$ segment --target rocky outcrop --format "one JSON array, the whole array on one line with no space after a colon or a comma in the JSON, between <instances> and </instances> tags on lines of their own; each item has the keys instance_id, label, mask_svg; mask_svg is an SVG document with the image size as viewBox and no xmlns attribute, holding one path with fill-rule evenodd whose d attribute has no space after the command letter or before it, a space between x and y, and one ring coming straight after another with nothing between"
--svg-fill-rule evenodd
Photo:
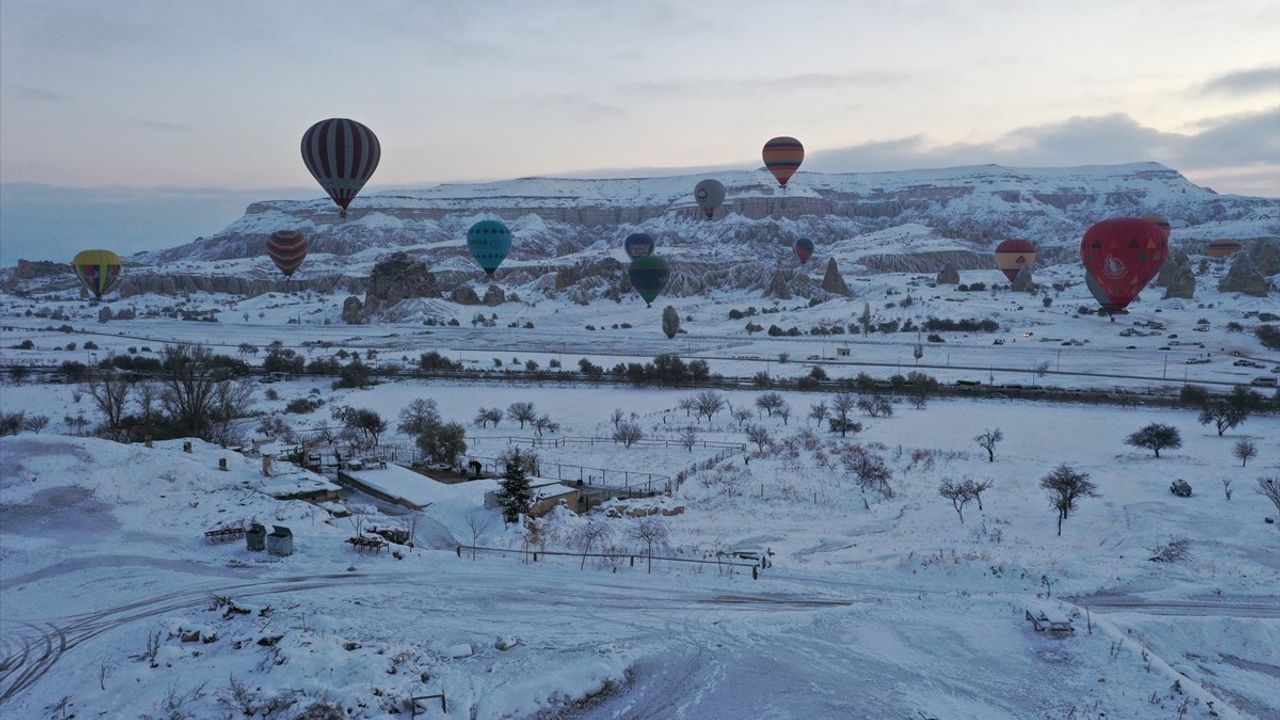
<instances>
[{"instance_id":1,"label":"rocky outcrop","mask_svg":"<svg viewBox=\"0 0 1280 720\"><path fill-rule=\"evenodd\" d=\"M830 258L827 265L821 285L822 289L829 293L847 297L852 295L839 269L835 258Z\"/></svg>"},{"instance_id":2,"label":"rocky outcrop","mask_svg":"<svg viewBox=\"0 0 1280 720\"><path fill-rule=\"evenodd\" d=\"M461 305L477 305L481 304L481 300L475 291L471 287L463 285L457 288L450 293L450 300Z\"/></svg>"},{"instance_id":3,"label":"rocky outcrop","mask_svg":"<svg viewBox=\"0 0 1280 720\"><path fill-rule=\"evenodd\" d=\"M1180 269L1189 265L1189 258L1185 251L1173 251L1162 266L1158 274L1153 283L1156 287L1166 287L1170 285L1180 273Z\"/></svg>"},{"instance_id":4,"label":"rocky outcrop","mask_svg":"<svg viewBox=\"0 0 1280 720\"><path fill-rule=\"evenodd\" d=\"M107 323L112 319L113 315L111 308L107 306L103 306L98 313L98 319L100 323Z\"/></svg>"},{"instance_id":5,"label":"rocky outcrop","mask_svg":"<svg viewBox=\"0 0 1280 720\"><path fill-rule=\"evenodd\" d=\"M1259 271L1250 258L1244 254L1239 254L1226 275L1217 287L1220 292L1238 292L1257 297L1265 297L1268 293L1268 280Z\"/></svg>"},{"instance_id":6,"label":"rocky outcrop","mask_svg":"<svg viewBox=\"0 0 1280 720\"><path fill-rule=\"evenodd\" d=\"M168 295L180 293L224 293L252 297L274 292L286 293L313 290L319 293L328 293L340 288L360 289L361 281L337 275L287 281L241 276L126 272L119 281L118 287L122 298L149 293Z\"/></svg>"},{"instance_id":7,"label":"rocky outcrop","mask_svg":"<svg viewBox=\"0 0 1280 720\"><path fill-rule=\"evenodd\" d=\"M1035 285L1030 267L1024 265L1017 274L1011 284L1011 289L1016 292L1029 292L1035 289Z\"/></svg>"},{"instance_id":8,"label":"rocky outcrop","mask_svg":"<svg viewBox=\"0 0 1280 720\"><path fill-rule=\"evenodd\" d=\"M16 266L12 271L15 278L20 279L33 279L53 276L73 272L70 264L47 261L31 261L19 259Z\"/></svg>"},{"instance_id":9,"label":"rocky outcrop","mask_svg":"<svg viewBox=\"0 0 1280 720\"><path fill-rule=\"evenodd\" d=\"M380 303L390 305L405 299L416 298L434 298L442 296L437 281L425 264L402 252L395 252L379 261L370 272L367 295L371 299L376 298Z\"/></svg>"},{"instance_id":10,"label":"rocky outcrop","mask_svg":"<svg viewBox=\"0 0 1280 720\"><path fill-rule=\"evenodd\" d=\"M1166 286L1165 298L1193 299L1196 285L1195 276L1190 267L1189 263L1177 267L1175 273Z\"/></svg>"},{"instance_id":11,"label":"rocky outcrop","mask_svg":"<svg viewBox=\"0 0 1280 720\"><path fill-rule=\"evenodd\" d=\"M794 298L791 287L794 275L795 274L787 271L778 270L773 275L765 291L765 296L777 299L784 300Z\"/></svg>"},{"instance_id":12,"label":"rocky outcrop","mask_svg":"<svg viewBox=\"0 0 1280 720\"><path fill-rule=\"evenodd\" d=\"M949 284L954 285L959 284L960 280L958 270L954 264L950 262L946 262L937 274L935 282L939 285Z\"/></svg>"},{"instance_id":13,"label":"rocky outcrop","mask_svg":"<svg viewBox=\"0 0 1280 720\"><path fill-rule=\"evenodd\" d=\"M494 307L503 303L507 300L504 290L496 285L490 285L487 289L483 297L483 303L487 306Z\"/></svg>"},{"instance_id":14,"label":"rocky outcrop","mask_svg":"<svg viewBox=\"0 0 1280 720\"><path fill-rule=\"evenodd\" d=\"M365 322L364 311L364 305L358 297L354 296L349 296L343 301L342 316L344 323L351 324L362 324Z\"/></svg>"}]
</instances>

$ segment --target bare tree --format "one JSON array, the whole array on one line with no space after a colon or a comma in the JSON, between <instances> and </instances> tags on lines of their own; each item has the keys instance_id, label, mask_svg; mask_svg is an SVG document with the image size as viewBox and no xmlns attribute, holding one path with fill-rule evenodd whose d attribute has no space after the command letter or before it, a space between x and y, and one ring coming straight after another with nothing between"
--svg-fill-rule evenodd
<instances>
[{"instance_id":1,"label":"bare tree","mask_svg":"<svg viewBox=\"0 0 1280 720\"><path fill-rule=\"evenodd\" d=\"M614 432L612 439L616 442L622 443L628 449L644 437L641 427L637 423L629 422L621 422Z\"/></svg>"},{"instance_id":2,"label":"bare tree","mask_svg":"<svg viewBox=\"0 0 1280 720\"><path fill-rule=\"evenodd\" d=\"M611 412L610 421L616 431L621 423L625 420L626 416L624 412L621 408L616 408Z\"/></svg>"},{"instance_id":3,"label":"bare tree","mask_svg":"<svg viewBox=\"0 0 1280 720\"><path fill-rule=\"evenodd\" d=\"M669 539L669 532L666 524L659 516L649 516L642 519L628 531L628 536L642 544L648 561L648 567L647 572L651 572L652 568L653 551L655 547L661 548L667 546Z\"/></svg>"},{"instance_id":4,"label":"bare tree","mask_svg":"<svg viewBox=\"0 0 1280 720\"><path fill-rule=\"evenodd\" d=\"M490 410L483 407L479 407L473 419L473 424L482 428L486 428L490 420ZM501 411L499 409L499 415L501 415Z\"/></svg>"},{"instance_id":5,"label":"bare tree","mask_svg":"<svg viewBox=\"0 0 1280 720\"><path fill-rule=\"evenodd\" d=\"M769 417L772 417L775 411L785 402L782 396L776 392L768 392L759 396L755 401L756 408L766 412Z\"/></svg>"},{"instance_id":6,"label":"bare tree","mask_svg":"<svg viewBox=\"0 0 1280 720\"><path fill-rule=\"evenodd\" d=\"M724 398L717 393L708 390L700 392L696 395L696 409L699 416L706 416L710 423L713 419L715 414L723 410L726 406Z\"/></svg>"},{"instance_id":7,"label":"bare tree","mask_svg":"<svg viewBox=\"0 0 1280 720\"><path fill-rule=\"evenodd\" d=\"M22 425L23 429L38 434L49 424L50 420L48 416L42 415L32 415L23 417Z\"/></svg>"},{"instance_id":8,"label":"bare tree","mask_svg":"<svg viewBox=\"0 0 1280 720\"><path fill-rule=\"evenodd\" d=\"M476 559L476 547L478 544L478 540L489 528L493 519L491 514L482 510L477 509L470 511L466 517L466 522L471 538L473 561Z\"/></svg>"},{"instance_id":9,"label":"bare tree","mask_svg":"<svg viewBox=\"0 0 1280 720\"><path fill-rule=\"evenodd\" d=\"M775 412L783 419L784 425L788 425L789 417L792 411L790 404L783 400L782 403L775 408Z\"/></svg>"},{"instance_id":10,"label":"bare tree","mask_svg":"<svg viewBox=\"0 0 1280 720\"><path fill-rule=\"evenodd\" d=\"M679 438L680 443L687 451L692 452L698 441L697 430L692 426L687 426L681 430Z\"/></svg>"},{"instance_id":11,"label":"bare tree","mask_svg":"<svg viewBox=\"0 0 1280 720\"><path fill-rule=\"evenodd\" d=\"M1154 450L1155 458L1159 458L1161 450L1167 448L1175 449L1180 447L1182 442L1179 432L1176 427L1155 423L1151 423L1128 436L1125 441L1127 445Z\"/></svg>"},{"instance_id":12,"label":"bare tree","mask_svg":"<svg viewBox=\"0 0 1280 720\"><path fill-rule=\"evenodd\" d=\"M1152 562L1175 563L1181 562L1192 559L1193 555L1190 549L1190 540L1186 538L1174 538L1167 543L1146 549L1153 554L1147 559Z\"/></svg>"},{"instance_id":13,"label":"bare tree","mask_svg":"<svg viewBox=\"0 0 1280 720\"><path fill-rule=\"evenodd\" d=\"M973 439L989 454L989 462L994 462L994 448L999 442L1003 440L1003 432L998 428L993 430L987 429Z\"/></svg>"},{"instance_id":14,"label":"bare tree","mask_svg":"<svg viewBox=\"0 0 1280 720\"><path fill-rule=\"evenodd\" d=\"M820 429L827 416L828 412L828 408L826 402L825 401L814 404L811 403L809 415L808 417L815 420L817 425L818 425Z\"/></svg>"},{"instance_id":15,"label":"bare tree","mask_svg":"<svg viewBox=\"0 0 1280 720\"><path fill-rule=\"evenodd\" d=\"M1063 463L1042 479L1040 485L1048 492L1051 505L1057 512L1057 533L1060 537L1062 524L1076 508L1076 504L1082 497L1098 497L1096 485L1089 480L1089 474L1077 471Z\"/></svg>"},{"instance_id":16,"label":"bare tree","mask_svg":"<svg viewBox=\"0 0 1280 720\"><path fill-rule=\"evenodd\" d=\"M512 420L520 423L520 427L522 430L527 422L533 422L537 417L533 402L517 402L511 404L507 411L507 417Z\"/></svg>"},{"instance_id":17,"label":"bare tree","mask_svg":"<svg viewBox=\"0 0 1280 720\"><path fill-rule=\"evenodd\" d=\"M188 346L166 346L162 382L161 404L175 430L182 435L211 439L216 421L225 432L229 420L225 415L243 410L247 405L249 399L240 388L221 387L232 382L230 369L202 345Z\"/></svg>"},{"instance_id":18,"label":"bare tree","mask_svg":"<svg viewBox=\"0 0 1280 720\"><path fill-rule=\"evenodd\" d=\"M253 386L246 380L223 380L215 385L213 395L209 420L210 430L207 439L224 447L238 443L242 435L236 428L235 421L247 415L253 392Z\"/></svg>"},{"instance_id":19,"label":"bare tree","mask_svg":"<svg viewBox=\"0 0 1280 720\"><path fill-rule=\"evenodd\" d=\"M141 381L134 384L134 399L140 413L144 419L151 418L157 413L161 389L154 381Z\"/></svg>"},{"instance_id":20,"label":"bare tree","mask_svg":"<svg viewBox=\"0 0 1280 720\"><path fill-rule=\"evenodd\" d=\"M1260 476L1257 480L1256 490L1273 503L1278 513L1280 513L1280 476L1268 478Z\"/></svg>"},{"instance_id":21,"label":"bare tree","mask_svg":"<svg viewBox=\"0 0 1280 720\"><path fill-rule=\"evenodd\" d=\"M585 569L585 561L592 548L606 545L613 537L612 529L607 523L597 520L591 520L572 531L569 537L569 544L579 550L582 554L580 569Z\"/></svg>"},{"instance_id":22,"label":"bare tree","mask_svg":"<svg viewBox=\"0 0 1280 720\"><path fill-rule=\"evenodd\" d=\"M417 437L430 431L441 423L441 419L436 402L432 399L418 398L410 402L399 414L399 422L397 429L401 434L411 437Z\"/></svg>"},{"instance_id":23,"label":"bare tree","mask_svg":"<svg viewBox=\"0 0 1280 720\"><path fill-rule=\"evenodd\" d=\"M1242 461L1242 468L1247 465L1248 460L1256 456L1257 452L1255 444L1251 441L1247 439L1240 439L1235 444L1233 448L1233 455Z\"/></svg>"},{"instance_id":24,"label":"bare tree","mask_svg":"<svg viewBox=\"0 0 1280 720\"><path fill-rule=\"evenodd\" d=\"M854 423L849 420L849 415L857 405L857 398L851 393L843 392L835 395L832 404L832 429L840 431L841 437L846 437L846 431L853 428Z\"/></svg>"},{"instance_id":25,"label":"bare tree","mask_svg":"<svg viewBox=\"0 0 1280 720\"><path fill-rule=\"evenodd\" d=\"M532 427L536 430L538 435L541 436L546 432L556 433L560 428L559 423L552 421L547 414L543 414L533 420Z\"/></svg>"},{"instance_id":26,"label":"bare tree","mask_svg":"<svg viewBox=\"0 0 1280 720\"><path fill-rule=\"evenodd\" d=\"M88 383L89 394L104 417L106 434L113 439L119 439L128 398L129 383L122 374L115 372L102 372L92 376Z\"/></svg>"},{"instance_id":27,"label":"bare tree","mask_svg":"<svg viewBox=\"0 0 1280 720\"><path fill-rule=\"evenodd\" d=\"M737 425L741 428L745 422L749 421L752 417L752 414L750 410L744 407L733 408L731 412L731 417L736 421Z\"/></svg>"},{"instance_id":28,"label":"bare tree","mask_svg":"<svg viewBox=\"0 0 1280 720\"><path fill-rule=\"evenodd\" d=\"M1232 499L1234 479L1230 478L1223 478L1221 481L1223 486L1225 498L1228 502Z\"/></svg>"},{"instance_id":29,"label":"bare tree","mask_svg":"<svg viewBox=\"0 0 1280 720\"><path fill-rule=\"evenodd\" d=\"M992 479L980 480L974 480L970 478L965 478L964 483L969 491L977 502L979 506L980 512L983 508L981 494L993 486L994 482Z\"/></svg>"},{"instance_id":30,"label":"bare tree","mask_svg":"<svg viewBox=\"0 0 1280 720\"><path fill-rule=\"evenodd\" d=\"M860 452L855 453L846 465L851 469L860 488L864 491L872 490L878 493L885 499L891 498L895 495L891 485L892 472L879 455L857 448Z\"/></svg>"},{"instance_id":31,"label":"bare tree","mask_svg":"<svg viewBox=\"0 0 1280 720\"><path fill-rule=\"evenodd\" d=\"M63 423L67 426L69 432L74 435L82 435L85 429L91 422L82 414L74 416L68 415L64 417Z\"/></svg>"},{"instance_id":32,"label":"bare tree","mask_svg":"<svg viewBox=\"0 0 1280 720\"><path fill-rule=\"evenodd\" d=\"M861 398L857 403L858 408L872 417L891 417L893 413L892 405L888 399L878 394L868 398Z\"/></svg>"},{"instance_id":33,"label":"bare tree","mask_svg":"<svg viewBox=\"0 0 1280 720\"><path fill-rule=\"evenodd\" d=\"M695 396L685 396L680 399L677 404L677 408L686 411L686 417L691 416L691 413L696 409L697 403Z\"/></svg>"},{"instance_id":34,"label":"bare tree","mask_svg":"<svg viewBox=\"0 0 1280 720\"><path fill-rule=\"evenodd\" d=\"M753 442L757 445L759 453L763 454L769 446L771 442L771 438L766 428L756 425L749 425L746 429L746 434L749 440Z\"/></svg>"},{"instance_id":35,"label":"bare tree","mask_svg":"<svg viewBox=\"0 0 1280 720\"><path fill-rule=\"evenodd\" d=\"M963 506L974 498L971 488L967 479L957 483L951 479L946 479L938 488L939 495L950 501L958 514L961 523L964 524L963 513Z\"/></svg>"}]
</instances>

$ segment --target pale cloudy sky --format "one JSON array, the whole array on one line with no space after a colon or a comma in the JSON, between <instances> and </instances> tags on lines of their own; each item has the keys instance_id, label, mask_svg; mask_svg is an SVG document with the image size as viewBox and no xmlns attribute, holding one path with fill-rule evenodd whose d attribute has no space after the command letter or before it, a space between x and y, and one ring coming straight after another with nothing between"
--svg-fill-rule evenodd
<instances>
[{"instance_id":1,"label":"pale cloudy sky","mask_svg":"<svg viewBox=\"0 0 1280 720\"><path fill-rule=\"evenodd\" d=\"M27 246L43 217L33 207L82 207L81 194L111 188L99 202L144 202L174 217L169 246L233 221L245 197L321 196L299 159L299 137L317 119L341 115L362 121L380 136L384 155L372 187L624 169L758 164L761 142L778 133L800 137L809 151L806 170L859 171L993 162L1022 166L1161 161L1222 192L1280 196L1280 2L1244 0L971 0L626 2L225 0L215 2L4 0L0 4L0 240L4 265L13 262L15 245ZM164 188L154 197L134 190ZM79 219L92 225L92 206Z\"/></svg>"}]
</instances>

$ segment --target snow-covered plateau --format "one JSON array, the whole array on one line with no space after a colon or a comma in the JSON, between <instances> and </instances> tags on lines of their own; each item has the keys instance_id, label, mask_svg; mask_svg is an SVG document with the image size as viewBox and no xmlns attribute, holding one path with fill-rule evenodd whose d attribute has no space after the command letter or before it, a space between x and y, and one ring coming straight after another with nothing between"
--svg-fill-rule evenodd
<instances>
[{"instance_id":1,"label":"snow-covered plateau","mask_svg":"<svg viewBox=\"0 0 1280 720\"><path fill-rule=\"evenodd\" d=\"M261 201L217 236L128 259L119 290L91 303L62 265L23 263L0 276L0 716L7 718L456 718L884 718L958 720L1280 718L1280 508L1265 492L1280 481L1280 305L1280 200L1218 195L1157 164L1057 169L974 168L852 175L798 174L784 195L759 171L722 174L730 196L713 221L701 218L689 192L699 177L605 180L528 179L361 196L344 222L323 202ZM1075 253L1082 231L1099 218L1154 213L1172 221L1171 266L1121 316L1098 316ZM634 231L650 232L677 268L669 291L648 309L627 284L620 241ZM474 269L462 237L470 222L502 217L517 239L511 256L491 282ZM535 453L536 515L508 523L495 495L513 449ZM312 238L311 254L290 286L276 280L261 247L268 232L294 226ZM989 256L1005 237L1033 239L1040 247L1031 288L1015 292ZM291 530L291 554L250 550L242 530L255 524ZM1062 515L1049 488L1064 469L1087 486ZM1209 241L1236 238L1245 248L1227 259L1204 254ZM798 236L815 240L815 257L802 268L789 253ZM1166 426L1158 444L1131 436L1151 424ZM669 304L680 322L669 339L660 319Z\"/></svg>"}]
</instances>

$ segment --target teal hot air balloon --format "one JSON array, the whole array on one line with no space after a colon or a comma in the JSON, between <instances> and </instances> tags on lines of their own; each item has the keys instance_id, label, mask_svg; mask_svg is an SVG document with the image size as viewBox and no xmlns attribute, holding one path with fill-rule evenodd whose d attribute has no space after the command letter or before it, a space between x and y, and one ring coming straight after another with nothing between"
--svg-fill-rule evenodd
<instances>
[{"instance_id":1,"label":"teal hot air balloon","mask_svg":"<svg viewBox=\"0 0 1280 720\"><path fill-rule=\"evenodd\" d=\"M474 258L487 275L492 276L509 253L512 243L512 234L504 223L493 220L484 220L474 224L467 232L467 245Z\"/></svg>"},{"instance_id":2,"label":"teal hot air balloon","mask_svg":"<svg viewBox=\"0 0 1280 720\"><path fill-rule=\"evenodd\" d=\"M665 258L650 255L637 257L632 260L628 272L629 278L633 286L649 306L665 288L669 281L671 273L671 264Z\"/></svg>"}]
</instances>

